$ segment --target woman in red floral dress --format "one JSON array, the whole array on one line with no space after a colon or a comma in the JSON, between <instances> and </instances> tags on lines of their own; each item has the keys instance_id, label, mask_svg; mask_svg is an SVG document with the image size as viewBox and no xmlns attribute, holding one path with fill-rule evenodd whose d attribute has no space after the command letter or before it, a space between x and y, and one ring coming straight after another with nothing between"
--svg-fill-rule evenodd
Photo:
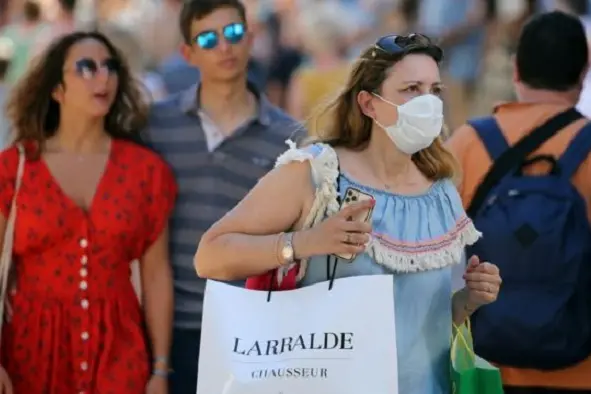
<instances>
[{"instance_id":1,"label":"woman in red floral dress","mask_svg":"<svg viewBox=\"0 0 591 394\"><path fill-rule=\"evenodd\" d=\"M18 394L166 394L172 309L172 283L167 250L167 222L174 203L176 187L171 171L157 155L133 141L146 121L147 110L120 53L99 33L74 33L60 39L44 54L15 89L9 104L9 114L17 131L16 141L26 148L27 157L21 187L16 197L18 209L15 229L13 291L9 299L13 315L3 325L0 392ZM0 153L0 240L4 232L14 191L19 156L17 146ZM140 259L144 306L142 310L130 280L130 261Z\"/></svg>"}]
</instances>

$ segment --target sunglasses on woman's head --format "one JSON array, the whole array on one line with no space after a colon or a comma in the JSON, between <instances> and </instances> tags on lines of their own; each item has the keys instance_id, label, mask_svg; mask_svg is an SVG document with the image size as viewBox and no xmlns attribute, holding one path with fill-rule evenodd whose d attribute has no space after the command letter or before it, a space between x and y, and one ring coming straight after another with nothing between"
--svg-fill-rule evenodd
<instances>
[{"instance_id":1,"label":"sunglasses on woman's head","mask_svg":"<svg viewBox=\"0 0 591 394\"><path fill-rule=\"evenodd\" d=\"M75 62L74 66L74 70L76 74L84 79L89 80L93 79L98 73L102 70L106 71L108 75L115 75L119 73L121 66L119 61L113 58L109 58L100 63L90 58L83 58Z\"/></svg>"},{"instance_id":2,"label":"sunglasses on woman's head","mask_svg":"<svg viewBox=\"0 0 591 394\"><path fill-rule=\"evenodd\" d=\"M246 27L244 23L232 23L223 27L222 32L223 39L230 44L236 44L242 41L242 40L246 34ZM219 44L220 36L218 32L214 30L209 30L199 33L193 40L201 49L205 49L207 50L216 48Z\"/></svg>"},{"instance_id":3,"label":"sunglasses on woman's head","mask_svg":"<svg viewBox=\"0 0 591 394\"><path fill-rule=\"evenodd\" d=\"M389 35L381 37L374 45L377 48L389 54L396 54L404 51L404 49L408 47L414 45L419 46L423 46L434 45L431 41L427 36L420 34L413 33L405 36L401 35Z\"/></svg>"}]
</instances>

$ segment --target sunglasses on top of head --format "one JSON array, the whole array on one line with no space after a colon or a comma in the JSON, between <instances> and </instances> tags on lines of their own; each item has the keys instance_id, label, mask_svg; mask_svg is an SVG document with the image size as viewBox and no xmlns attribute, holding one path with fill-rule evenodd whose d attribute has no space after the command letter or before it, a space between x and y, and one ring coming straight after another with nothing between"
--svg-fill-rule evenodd
<instances>
[{"instance_id":1,"label":"sunglasses on top of head","mask_svg":"<svg viewBox=\"0 0 591 394\"><path fill-rule=\"evenodd\" d=\"M407 47L414 46L432 46L442 51L437 47L435 47L429 37L421 34L414 33L407 35L389 35L379 38L374 45L374 47L389 54L396 54L404 51Z\"/></svg>"},{"instance_id":2,"label":"sunglasses on top of head","mask_svg":"<svg viewBox=\"0 0 591 394\"><path fill-rule=\"evenodd\" d=\"M236 23L232 23L227 25L222 28L222 36L225 41L233 45L242 41L246 34L246 27L244 23L238 22ZM220 40L220 34L214 30L208 30L200 33L192 40L202 49L208 50L216 48L219 44Z\"/></svg>"},{"instance_id":3,"label":"sunglasses on top of head","mask_svg":"<svg viewBox=\"0 0 591 394\"><path fill-rule=\"evenodd\" d=\"M101 62L98 62L93 59L89 58L83 58L75 62L73 69L67 70L65 71L73 71L79 76L84 79L89 80L95 78L100 71L104 71L109 75L118 75L121 65L119 61L113 58L109 58Z\"/></svg>"}]
</instances>

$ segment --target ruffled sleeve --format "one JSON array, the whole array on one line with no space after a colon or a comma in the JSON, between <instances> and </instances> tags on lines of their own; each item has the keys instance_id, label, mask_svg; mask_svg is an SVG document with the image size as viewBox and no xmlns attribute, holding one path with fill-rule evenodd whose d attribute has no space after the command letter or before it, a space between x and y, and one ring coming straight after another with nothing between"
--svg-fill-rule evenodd
<instances>
[{"instance_id":1,"label":"ruffled sleeve","mask_svg":"<svg viewBox=\"0 0 591 394\"><path fill-rule=\"evenodd\" d=\"M149 222L147 226L146 243L146 249L156 241L166 227L175 203L177 194L177 186L175 178L169 166L161 159L155 157L153 161L148 166L148 175L151 186L151 193L145 196L146 202L146 217Z\"/></svg>"},{"instance_id":2,"label":"ruffled sleeve","mask_svg":"<svg viewBox=\"0 0 591 394\"><path fill-rule=\"evenodd\" d=\"M315 188L315 199L303 226L304 229L312 227L328 216L332 215L339 210L337 186L337 181L339 173L338 158L333 148L326 144L318 143L302 148L297 148L295 142L287 141L289 149L278 158L275 167L279 167L292 162L300 162L309 161L311 168L312 178ZM266 290L271 286L277 290L289 290L295 288L297 282L301 280L305 274L308 262L303 260L297 263L257 276L248 278L246 282L246 288L256 290Z\"/></svg>"},{"instance_id":3,"label":"ruffled sleeve","mask_svg":"<svg viewBox=\"0 0 591 394\"><path fill-rule=\"evenodd\" d=\"M12 147L8 149L0 152L0 207L2 215L6 218L8 217L12 203L15 188L19 157L19 153L17 147Z\"/></svg>"},{"instance_id":4,"label":"ruffled sleeve","mask_svg":"<svg viewBox=\"0 0 591 394\"><path fill-rule=\"evenodd\" d=\"M463 209L461 200L455 186L450 179L437 181L425 195L413 196L389 195L378 200L377 208L387 216L397 218L390 221L382 221L380 227L374 230L366 251L376 263L380 264L397 273L418 272L439 269L460 263L465 247L474 244L482 235L476 228Z\"/></svg>"},{"instance_id":5,"label":"ruffled sleeve","mask_svg":"<svg viewBox=\"0 0 591 394\"><path fill-rule=\"evenodd\" d=\"M276 168L288 163L296 161L302 162L309 161L311 166L312 175L312 179L316 189L314 203L304 223L304 228L309 228L320 222L326 215L330 216L339 211L337 185L337 181L339 174L339 168L337 155L333 148L326 144L320 143L314 144L298 150L292 141L287 141L290 148L277 159Z\"/></svg>"}]
</instances>

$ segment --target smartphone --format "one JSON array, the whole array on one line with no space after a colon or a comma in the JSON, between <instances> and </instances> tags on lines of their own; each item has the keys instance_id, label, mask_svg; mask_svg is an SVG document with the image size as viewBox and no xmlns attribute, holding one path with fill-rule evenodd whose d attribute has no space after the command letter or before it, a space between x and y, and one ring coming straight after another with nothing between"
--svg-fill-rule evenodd
<instances>
[{"instance_id":1,"label":"smartphone","mask_svg":"<svg viewBox=\"0 0 591 394\"><path fill-rule=\"evenodd\" d=\"M352 204L364 201L370 200L374 200L374 197L372 195L353 187L349 187L346 191L342 202L341 203L340 210L341 210ZM368 210L361 211L354 217L347 218L351 221L368 222L372 219L373 207L366 209ZM351 260L356 256L353 254L347 254L341 255L335 254L335 256L341 259L347 260Z\"/></svg>"}]
</instances>

